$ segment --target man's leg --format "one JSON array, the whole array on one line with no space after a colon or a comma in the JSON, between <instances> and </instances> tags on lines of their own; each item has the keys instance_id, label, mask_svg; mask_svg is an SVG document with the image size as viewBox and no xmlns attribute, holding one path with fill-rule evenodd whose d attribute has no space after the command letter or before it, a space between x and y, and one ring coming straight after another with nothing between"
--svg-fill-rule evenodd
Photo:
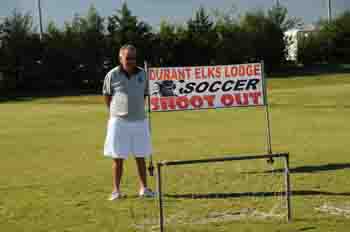
<instances>
[{"instance_id":1,"label":"man's leg","mask_svg":"<svg viewBox=\"0 0 350 232\"><path fill-rule=\"evenodd\" d=\"M120 192L120 184L122 176L123 170L123 159L120 159L116 158L118 159L113 159L113 165L112 170L113 168L113 192Z\"/></svg>"},{"instance_id":2,"label":"man's leg","mask_svg":"<svg viewBox=\"0 0 350 232\"><path fill-rule=\"evenodd\" d=\"M140 192L143 192L147 187L147 179L146 168L146 164L145 159L140 157L136 157L136 162L138 171L140 187Z\"/></svg>"}]
</instances>

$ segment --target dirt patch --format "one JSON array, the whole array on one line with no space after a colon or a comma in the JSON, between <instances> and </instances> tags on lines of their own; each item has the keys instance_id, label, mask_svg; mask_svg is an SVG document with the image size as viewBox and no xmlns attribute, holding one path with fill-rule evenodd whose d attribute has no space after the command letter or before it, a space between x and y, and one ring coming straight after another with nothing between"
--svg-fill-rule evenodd
<instances>
[{"instance_id":1,"label":"dirt patch","mask_svg":"<svg viewBox=\"0 0 350 232\"><path fill-rule=\"evenodd\" d=\"M282 214L275 212L277 211L274 207L268 212L263 212L255 209L251 209L245 208L247 209L242 209L238 211L229 211L213 212L209 213L206 217L200 218L194 218L189 215L180 214L176 215L171 215L166 218L166 225L174 225L178 224L185 225L202 225L214 223L222 223L234 221L247 220L267 220L272 219L283 220L286 216L286 214ZM139 229L143 229L145 231L155 231L159 230L159 224L158 218L154 218L150 219L145 219L142 223L135 224L135 228Z\"/></svg>"}]
</instances>

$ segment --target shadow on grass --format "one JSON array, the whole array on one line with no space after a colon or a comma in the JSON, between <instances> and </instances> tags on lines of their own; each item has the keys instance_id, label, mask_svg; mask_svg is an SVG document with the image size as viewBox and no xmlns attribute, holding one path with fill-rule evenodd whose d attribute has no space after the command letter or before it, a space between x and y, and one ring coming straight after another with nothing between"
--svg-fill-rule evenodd
<instances>
[{"instance_id":1,"label":"shadow on grass","mask_svg":"<svg viewBox=\"0 0 350 232\"><path fill-rule=\"evenodd\" d=\"M0 94L0 103L15 103L28 102L39 99L47 98L68 97L75 97L91 95L98 95L102 94L98 91L94 90L76 90L72 89L74 90L54 91L30 91L24 92L20 94L12 93L14 94L8 94L1 96Z\"/></svg>"},{"instance_id":2,"label":"shadow on grass","mask_svg":"<svg viewBox=\"0 0 350 232\"><path fill-rule=\"evenodd\" d=\"M181 194L166 194L163 196L167 197L172 198L195 199L220 199L231 198L252 197L270 197L283 196L286 194L283 192L243 192L241 193L211 193L199 194L195 193ZM296 190L291 192L292 197L293 196L350 196L350 192L337 193L333 192L322 191L306 190Z\"/></svg>"},{"instance_id":3,"label":"shadow on grass","mask_svg":"<svg viewBox=\"0 0 350 232\"><path fill-rule=\"evenodd\" d=\"M16 102L26 102L31 101L37 99L34 97L0 97L0 103L13 102L11 103Z\"/></svg>"},{"instance_id":4,"label":"shadow on grass","mask_svg":"<svg viewBox=\"0 0 350 232\"><path fill-rule=\"evenodd\" d=\"M294 168L290 168L290 173L313 173L320 172L333 171L345 169L349 169L350 167L350 163L328 163L330 164L318 165L312 166L312 165L296 167ZM282 169L276 169L267 171L259 172L245 172L245 174L250 174L269 173L280 173L284 172L284 169L280 168Z\"/></svg>"},{"instance_id":5,"label":"shadow on grass","mask_svg":"<svg viewBox=\"0 0 350 232\"><path fill-rule=\"evenodd\" d=\"M304 231L313 230L317 229L317 227L305 227L298 230L299 231Z\"/></svg>"}]
</instances>

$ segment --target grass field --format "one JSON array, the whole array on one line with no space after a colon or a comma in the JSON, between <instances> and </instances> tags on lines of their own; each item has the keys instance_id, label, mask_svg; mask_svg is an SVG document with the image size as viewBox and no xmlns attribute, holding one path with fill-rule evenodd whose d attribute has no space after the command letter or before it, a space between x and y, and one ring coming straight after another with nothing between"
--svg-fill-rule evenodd
<instances>
[{"instance_id":1,"label":"grass field","mask_svg":"<svg viewBox=\"0 0 350 232\"><path fill-rule=\"evenodd\" d=\"M335 75L281 79L277 78L268 81L273 152L286 151L291 153L293 222L287 223L280 216L284 212L280 197L263 193L282 191L283 183L282 173L270 171L283 167L277 160L272 167L264 161L250 161L168 168L165 176L167 231L268 231L293 232L297 231L338 232L350 231L350 162L349 158L350 104L350 75ZM157 205L155 200L143 200L136 197L137 187L135 164L132 159L127 160L122 186L127 198L112 203L106 200L111 190L111 161L101 155L107 119L107 114L101 96L80 96L36 99L1 103L0 138L1 159L0 164L0 232L38 231L157 231ZM253 154L266 152L264 109L260 108L233 109L186 112L160 113L152 115L154 156L156 161L163 160L196 159L235 154ZM192 199L185 194L199 194L211 196L198 199ZM215 197L215 193L225 193L228 197ZM150 184L155 189L155 181L152 177ZM276 205L280 208L277 214L273 209ZM239 193L249 193L247 197Z\"/></svg>"}]
</instances>

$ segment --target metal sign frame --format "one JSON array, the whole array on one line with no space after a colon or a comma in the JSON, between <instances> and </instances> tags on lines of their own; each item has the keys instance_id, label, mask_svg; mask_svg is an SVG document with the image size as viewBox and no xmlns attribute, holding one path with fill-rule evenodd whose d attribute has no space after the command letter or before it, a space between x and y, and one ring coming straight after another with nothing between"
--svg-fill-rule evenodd
<instances>
[{"instance_id":1,"label":"metal sign frame","mask_svg":"<svg viewBox=\"0 0 350 232\"><path fill-rule=\"evenodd\" d=\"M292 217L291 212L291 191L290 182L289 159L289 153L272 153L271 128L269 106L268 102L266 77L265 72L264 61L261 61L262 78L263 100L263 104L254 106L255 105L251 105L247 107L265 107L266 133L266 150L267 154L255 155L246 155L216 158L209 159L193 160L171 161L163 161L157 163L157 186L159 209L159 219L160 231L164 232L164 223L163 200L162 177L162 167L169 166L194 164L203 163L222 162L231 161L246 160L267 159L268 163L273 163L274 158L284 158L285 178L285 194L287 209L287 221L290 222ZM152 113L151 108L150 94L148 94L148 110L149 128L151 133L152 126L151 121L151 117ZM152 154L150 158L150 163L149 167L150 175L153 176L153 167ZM148 77L148 66L146 61L144 65L147 77ZM233 107L224 107L226 108L245 107L243 106L235 106ZM148 79L148 86L150 86L150 82ZM162 111L165 112L173 112L171 111ZM219 108L213 108L216 109L221 109ZM190 109L193 110L198 110L196 109ZM181 110L184 111L189 111L187 110Z\"/></svg>"}]
</instances>

